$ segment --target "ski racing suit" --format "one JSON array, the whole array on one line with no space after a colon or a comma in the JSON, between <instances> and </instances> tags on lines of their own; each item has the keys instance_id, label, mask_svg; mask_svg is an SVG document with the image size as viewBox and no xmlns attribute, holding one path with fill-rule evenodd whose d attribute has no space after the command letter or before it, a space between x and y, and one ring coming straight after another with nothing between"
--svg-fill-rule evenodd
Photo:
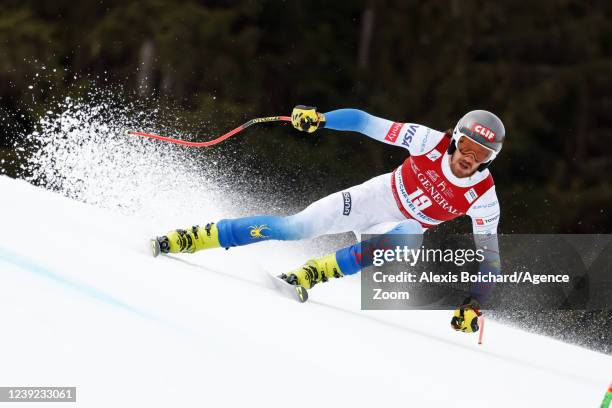
<instances>
[{"instance_id":1,"label":"ski racing suit","mask_svg":"<svg viewBox=\"0 0 612 408\"><path fill-rule=\"evenodd\" d=\"M420 247L422 234L428 229L465 214L471 217L473 230L477 248L484 248L485 259L480 265L480 269L495 273L501 271L496 233L500 217L500 207L492 177L488 169L475 172L471 177L461 178L455 177L450 168L450 155L446 152L452 139L444 133L415 123L399 123L376 117L358 109L339 109L325 114L327 129L358 132L385 143L407 149L410 154L403 164L391 172L377 176L359 185L334 193L311 204L299 213L289 216L254 216L235 219L224 219L218 222L219 240L222 247L241 246L265 240L300 240L323 235L352 231L356 234L405 234L411 242L402 241L403 245L414 248ZM344 275L357 273L365 263L358 243L336 251L337 262ZM482 302L487 297L492 285L474 285L470 293Z\"/></svg>"}]
</instances>

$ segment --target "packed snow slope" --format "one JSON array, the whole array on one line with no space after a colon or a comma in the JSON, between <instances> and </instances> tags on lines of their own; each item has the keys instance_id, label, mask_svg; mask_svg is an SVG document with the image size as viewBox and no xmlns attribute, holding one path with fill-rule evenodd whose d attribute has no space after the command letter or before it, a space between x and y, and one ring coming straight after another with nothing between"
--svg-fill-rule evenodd
<instances>
[{"instance_id":1,"label":"packed snow slope","mask_svg":"<svg viewBox=\"0 0 612 408\"><path fill-rule=\"evenodd\" d=\"M3 327L0 336L0 386L77 386L77 407L257 406L286 407L375 406L404 407L598 407L612 375L612 357L487 321L485 344L478 347L476 336L453 332L449 326L450 312L361 311L358 275L315 287L308 303L301 304L280 295L272 286L266 271L277 272L299 265L306 255L296 243L268 242L248 247L155 258L149 254L148 238L173 227L207 221L186 213L185 219L141 219L86 205L18 180L0 176L0 314Z\"/></svg>"}]
</instances>

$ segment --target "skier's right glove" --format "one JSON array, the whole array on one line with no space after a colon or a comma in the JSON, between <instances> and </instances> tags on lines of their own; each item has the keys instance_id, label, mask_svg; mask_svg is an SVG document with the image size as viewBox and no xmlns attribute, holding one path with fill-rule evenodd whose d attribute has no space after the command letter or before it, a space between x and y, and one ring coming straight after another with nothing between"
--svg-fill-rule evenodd
<instances>
[{"instance_id":1,"label":"skier's right glove","mask_svg":"<svg viewBox=\"0 0 612 408\"><path fill-rule=\"evenodd\" d=\"M315 107L301 105L299 105L295 107L294 106L291 117L292 124L296 129L310 133L316 131L317 129L325 126L325 118L324 114L317 112Z\"/></svg>"},{"instance_id":2,"label":"skier's right glove","mask_svg":"<svg viewBox=\"0 0 612 408\"><path fill-rule=\"evenodd\" d=\"M478 319L482 314L479 302L474 297L469 297L464 300L462 305L455 311L451 321L451 325L454 330L465 332L477 332L479 329Z\"/></svg>"}]
</instances>

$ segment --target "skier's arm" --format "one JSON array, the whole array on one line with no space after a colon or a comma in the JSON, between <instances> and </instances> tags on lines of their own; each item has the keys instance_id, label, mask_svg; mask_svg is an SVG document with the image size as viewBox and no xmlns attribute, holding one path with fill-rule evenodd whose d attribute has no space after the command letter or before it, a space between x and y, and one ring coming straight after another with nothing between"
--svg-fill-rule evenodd
<instances>
[{"instance_id":1,"label":"skier's arm","mask_svg":"<svg viewBox=\"0 0 612 408\"><path fill-rule=\"evenodd\" d=\"M320 128L344 131L351 131L361 133L381 142L409 149L411 155L417 155L425 153L435 146L443 136L442 132L436 131L425 126L412 123L400 123L377 117L357 109L341 109L323 113L316 112L316 108L303 106L295 106L292 115L292 123L297 129L311 133Z\"/></svg>"},{"instance_id":2,"label":"skier's arm","mask_svg":"<svg viewBox=\"0 0 612 408\"><path fill-rule=\"evenodd\" d=\"M413 123L403 123L395 122L372 115L357 109L340 109L325 113L325 128L336 130L358 132L384 143L408 149L411 155L420 155L432 149L440 140L444 134L425 126Z\"/></svg>"},{"instance_id":3,"label":"skier's arm","mask_svg":"<svg viewBox=\"0 0 612 408\"><path fill-rule=\"evenodd\" d=\"M361 133L378 140L382 140L392 126L394 122L368 114L364 111L356 109L340 109L324 113L326 119L325 128L330 129L344 131L352 131Z\"/></svg>"},{"instance_id":4,"label":"skier's arm","mask_svg":"<svg viewBox=\"0 0 612 408\"><path fill-rule=\"evenodd\" d=\"M486 235L480 234L474 236L475 243L477 251L482 251L484 259L479 265L479 272L484 275L490 273L494 275L499 275L501 271L501 262L497 234L490 234ZM495 284L494 282L492 283L475 283L470 288L470 296L478 300L482 305L488 299Z\"/></svg>"},{"instance_id":5,"label":"skier's arm","mask_svg":"<svg viewBox=\"0 0 612 408\"><path fill-rule=\"evenodd\" d=\"M497 230L500 217L500 208L498 199L495 192L495 187L492 187L476 201L467 213L472 219L473 231L476 249L482 251L484 259L479 266L479 271L484 274L492 273L497 276L501 271L501 262L497 234ZM493 288L494 283L481 283L473 285L470 289L470 295L478 300L481 304L487 300Z\"/></svg>"},{"instance_id":6,"label":"skier's arm","mask_svg":"<svg viewBox=\"0 0 612 408\"><path fill-rule=\"evenodd\" d=\"M500 216L500 205L493 186L473 203L472 207L467 212L472 221L475 245L478 253L482 253L483 259L479 264L479 273L488 274L498 275L501 271L501 265L497 233L497 229ZM451 326L456 330L466 332L478 331L478 317L482 315L480 309L482 305L486 307L485 301L489 298L495 283L476 283L471 286L469 295L452 315Z\"/></svg>"}]
</instances>

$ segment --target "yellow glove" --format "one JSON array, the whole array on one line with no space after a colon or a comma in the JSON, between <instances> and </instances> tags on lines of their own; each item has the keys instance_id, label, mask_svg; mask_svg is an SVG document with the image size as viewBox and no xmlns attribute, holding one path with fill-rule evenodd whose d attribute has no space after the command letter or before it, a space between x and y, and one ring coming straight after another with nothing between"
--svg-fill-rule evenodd
<instances>
[{"instance_id":1,"label":"yellow glove","mask_svg":"<svg viewBox=\"0 0 612 408\"><path fill-rule=\"evenodd\" d=\"M467 332L477 332L479 329L478 319L482 314L479 303L476 299L469 297L464 300L462 305L455 311L451 321L452 328L458 331Z\"/></svg>"},{"instance_id":2,"label":"yellow glove","mask_svg":"<svg viewBox=\"0 0 612 408\"><path fill-rule=\"evenodd\" d=\"M291 116L292 124L296 129L310 133L314 132L319 128L325 126L325 118L324 114L317 112L315 107L300 105L298 106L294 107Z\"/></svg>"}]
</instances>

